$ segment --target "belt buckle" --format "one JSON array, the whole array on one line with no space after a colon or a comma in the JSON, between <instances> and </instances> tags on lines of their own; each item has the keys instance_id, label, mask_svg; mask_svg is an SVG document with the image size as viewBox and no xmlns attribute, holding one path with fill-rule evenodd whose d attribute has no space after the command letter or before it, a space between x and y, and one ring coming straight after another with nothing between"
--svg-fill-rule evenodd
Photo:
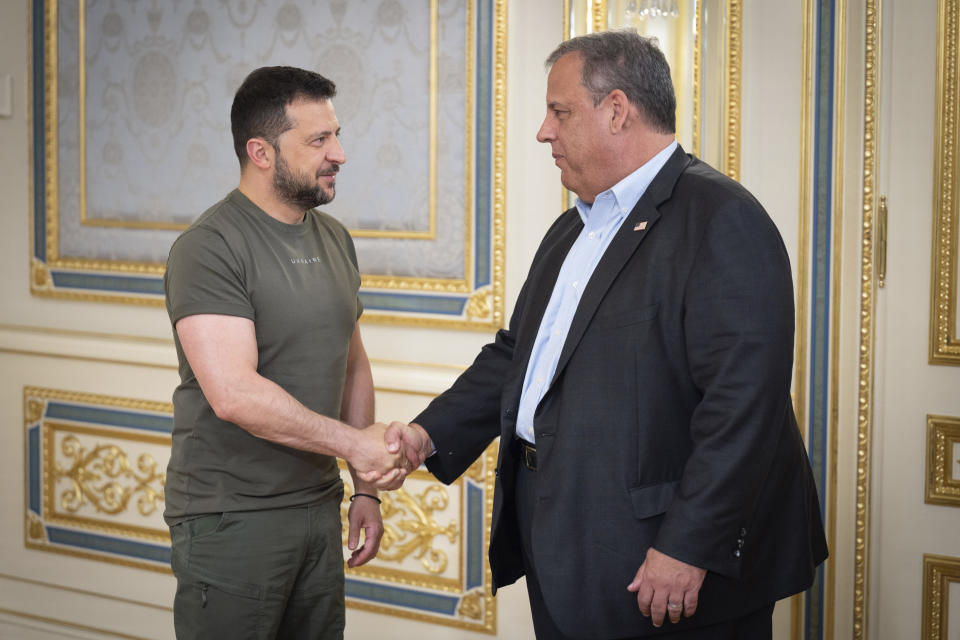
<instances>
[{"instance_id":1,"label":"belt buckle","mask_svg":"<svg viewBox=\"0 0 960 640\"><path fill-rule=\"evenodd\" d=\"M536 450L535 446L532 446L521 440L522 454L523 461L529 470L533 471L537 471L537 463Z\"/></svg>"}]
</instances>

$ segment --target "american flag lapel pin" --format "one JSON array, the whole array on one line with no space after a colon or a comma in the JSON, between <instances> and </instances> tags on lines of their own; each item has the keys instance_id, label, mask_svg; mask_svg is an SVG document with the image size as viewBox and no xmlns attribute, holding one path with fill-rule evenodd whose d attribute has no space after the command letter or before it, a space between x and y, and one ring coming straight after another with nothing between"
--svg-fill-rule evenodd
<instances>
[{"instance_id":1,"label":"american flag lapel pin","mask_svg":"<svg viewBox=\"0 0 960 640\"><path fill-rule=\"evenodd\" d=\"M645 230L647 226L647 221L645 220L640 222L639 222L634 226L633 231L638 231Z\"/></svg>"}]
</instances>

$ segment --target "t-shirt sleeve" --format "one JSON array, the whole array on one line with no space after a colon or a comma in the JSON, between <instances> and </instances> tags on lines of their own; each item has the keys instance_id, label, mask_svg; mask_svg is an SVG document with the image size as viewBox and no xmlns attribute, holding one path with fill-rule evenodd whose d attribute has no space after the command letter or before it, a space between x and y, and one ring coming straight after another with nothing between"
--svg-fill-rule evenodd
<instances>
[{"instance_id":1,"label":"t-shirt sleeve","mask_svg":"<svg viewBox=\"0 0 960 640\"><path fill-rule=\"evenodd\" d=\"M198 226L181 235L171 248L167 263L164 281L167 311L174 326L183 317L200 314L215 314L237 316L255 320L255 312L245 287L244 271L241 263L220 234Z\"/></svg>"}]
</instances>

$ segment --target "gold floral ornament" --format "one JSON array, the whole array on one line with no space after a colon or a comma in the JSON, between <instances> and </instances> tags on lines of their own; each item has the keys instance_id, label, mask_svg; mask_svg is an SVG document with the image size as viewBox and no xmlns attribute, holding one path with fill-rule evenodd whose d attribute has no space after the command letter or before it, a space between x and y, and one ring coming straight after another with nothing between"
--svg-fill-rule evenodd
<instances>
[{"instance_id":1,"label":"gold floral ornament","mask_svg":"<svg viewBox=\"0 0 960 640\"><path fill-rule=\"evenodd\" d=\"M28 537L32 540L43 541L44 537L44 531L43 524L39 518L32 513L28 514L27 529Z\"/></svg>"},{"instance_id":2,"label":"gold floral ornament","mask_svg":"<svg viewBox=\"0 0 960 640\"><path fill-rule=\"evenodd\" d=\"M480 591L474 591L462 597L458 612L458 616L477 620L481 620L483 611L483 597Z\"/></svg>"},{"instance_id":3,"label":"gold floral ornament","mask_svg":"<svg viewBox=\"0 0 960 640\"><path fill-rule=\"evenodd\" d=\"M72 461L72 466L65 472L60 462L55 463L54 476L56 481L65 478L71 482L71 487L61 494L61 506L68 511L74 513L89 502L99 511L113 516L126 510L132 497L137 494L137 508L141 515L150 516L164 500L165 473L157 471L157 464L151 455L144 453L137 458L137 469L133 469L127 454L115 445L97 445L88 453L75 436L68 436L60 443L63 454Z\"/></svg>"},{"instance_id":4,"label":"gold floral ornament","mask_svg":"<svg viewBox=\"0 0 960 640\"><path fill-rule=\"evenodd\" d=\"M43 414L45 403L34 399L28 399L25 404L25 422L28 426L32 425L40 420Z\"/></svg>"},{"instance_id":5,"label":"gold floral ornament","mask_svg":"<svg viewBox=\"0 0 960 640\"><path fill-rule=\"evenodd\" d=\"M381 494L382 503L381 512L384 524L384 529L377 560L400 563L411 555L420 561L430 574L441 574L447 569L448 557L444 551L433 546L435 537L445 535L453 544L458 540L459 528L455 519L445 526L439 525L434 518L434 514L444 511L450 503L447 492L440 484L432 484L418 495L412 495L404 488ZM349 497L352 493L352 488L345 486L346 494L341 510L345 521Z\"/></svg>"},{"instance_id":6,"label":"gold floral ornament","mask_svg":"<svg viewBox=\"0 0 960 640\"><path fill-rule=\"evenodd\" d=\"M35 259L31 259L31 280L34 290L48 290L52 289L53 283L51 274L46 264Z\"/></svg>"},{"instance_id":7,"label":"gold floral ornament","mask_svg":"<svg viewBox=\"0 0 960 640\"><path fill-rule=\"evenodd\" d=\"M492 313L491 301L493 292L491 287L485 287L473 293L470 297L467 306L467 316L472 319L485 319L490 317Z\"/></svg>"}]
</instances>

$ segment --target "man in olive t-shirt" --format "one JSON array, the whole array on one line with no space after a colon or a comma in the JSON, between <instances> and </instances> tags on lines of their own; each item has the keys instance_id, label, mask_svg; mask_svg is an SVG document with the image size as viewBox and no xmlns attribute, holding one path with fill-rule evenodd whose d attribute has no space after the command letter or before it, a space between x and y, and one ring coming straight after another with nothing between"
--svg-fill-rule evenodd
<instances>
[{"instance_id":1,"label":"man in olive t-shirt","mask_svg":"<svg viewBox=\"0 0 960 640\"><path fill-rule=\"evenodd\" d=\"M230 112L234 143L241 167L240 186L196 220L171 247L165 280L167 307L174 329L181 381L174 394L174 434L166 486L166 519L171 528L172 566L178 582L174 611L177 638L342 638L344 621L344 578L339 504L344 493L335 457L347 459L355 486L349 513L350 567L362 564L375 557L383 530L376 487L395 488L407 473L407 457L384 446L385 425L373 423L373 380L356 321L363 311L358 296L360 280L354 248L347 230L330 216L312 209L334 198L336 173L345 159L333 105L334 83L315 73L288 67L267 67L251 72L237 92ZM361 528L366 542L358 546Z\"/></svg>"}]
</instances>

